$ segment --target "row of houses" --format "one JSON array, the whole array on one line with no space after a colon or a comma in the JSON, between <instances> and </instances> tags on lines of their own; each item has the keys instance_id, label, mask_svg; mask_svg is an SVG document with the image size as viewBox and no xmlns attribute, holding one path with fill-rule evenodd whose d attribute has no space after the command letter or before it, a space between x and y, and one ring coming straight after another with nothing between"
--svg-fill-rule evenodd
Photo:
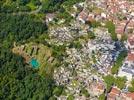
<instances>
[{"instance_id":1,"label":"row of houses","mask_svg":"<svg viewBox=\"0 0 134 100\"><path fill-rule=\"evenodd\" d=\"M57 85L64 85L66 87L65 90L67 94L63 96L62 94L59 98L58 96L58 100L63 100L63 97L66 100L66 99L70 94L74 96L75 100L84 100L94 98L100 97L98 96L103 93L105 89L105 85L102 78L97 76L96 74L91 71L90 65L88 66L87 67L87 62L90 61L88 57L85 61L85 57L84 52L81 52L81 50L78 50L74 48L67 48L66 53L67 51L67 57L63 60L67 63L66 67L65 65L63 65L54 71L54 78L56 82ZM84 88L90 96L88 97L81 93L83 87Z\"/></svg>"},{"instance_id":2,"label":"row of houses","mask_svg":"<svg viewBox=\"0 0 134 100\"><path fill-rule=\"evenodd\" d=\"M134 100L133 96L134 94L133 93L123 92L116 87L112 87L111 91L108 94L105 91L106 87L105 83L104 83L102 77L99 81L98 76L110 74L110 71L119 53L125 48L121 46L121 45L120 41L113 41L107 29L103 28L95 28L93 29L89 28L89 30L93 32L95 34L96 38L97 39L90 40L90 39L85 42L87 43L82 44L82 49L78 50L77 48L67 48L66 51L67 55L64 59L63 65L56 70L55 70L54 74L54 78L58 86L59 85L63 85L67 88L65 90L67 93L67 95L58 97L58 100L66 100L68 95L72 94L75 98L75 100L87 100L85 99L94 100L98 100L99 94L100 96L103 92L107 95L106 96L107 100ZM103 22L104 21L111 20L115 24L116 28L115 32L122 35L125 32L132 29L133 27L133 8L131 8L133 4L129 3L128 1L122 0L86 0L85 3L82 3L74 5L74 9L78 10L79 8L80 13L78 12L73 12L72 15L74 17L80 22L85 23L89 21L93 21L94 20ZM134 42L134 38L132 34L128 36L128 39L126 43L126 47L128 50L128 55L119 71L118 76L126 76L128 80L130 80L131 81L134 75ZM65 40L67 36L62 36L62 34L68 34L72 36L70 29L61 28L57 28L57 30L52 31L50 34L52 33L55 37L60 37L59 39ZM90 97L89 98L84 96L85 95L81 95L81 88L83 87L87 90L90 95ZM78 25L77 22L70 27L74 27ZM116 16L121 14L123 17L122 19L119 15L118 17ZM86 24L81 24L78 26L83 26ZM97 78L94 78L96 74L97 74ZM77 35L80 33L76 31ZM76 30L80 29L81 28L76 28ZM93 7L97 6L97 9ZM94 9L90 9L90 7L92 8ZM80 32L83 33L85 32Z\"/></svg>"},{"instance_id":3,"label":"row of houses","mask_svg":"<svg viewBox=\"0 0 134 100\"><path fill-rule=\"evenodd\" d=\"M133 2L132 2L125 0L100 0L98 3L98 0L86 0L82 11L79 13L75 15L79 15L77 16L75 16L77 20L81 21L82 23L91 22L95 20L95 21L99 21L103 25L104 22L110 20L115 24L115 32L117 33L118 37L120 37L124 34L122 33L130 33L134 31L133 29L134 27L134 6ZM89 6L91 6L91 7L89 10ZM91 9L91 12L90 10Z\"/></svg>"},{"instance_id":4,"label":"row of houses","mask_svg":"<svg viewBox=\"0 0 134 100\"><path fill-rule=\"evenodd\" d=\"M96 37L97 38L93 40L89 40L82 50L84 52L83 55L88 55L88 58L89 56L91 63L89 64L91 64L93 68L97 69L98 72L104 75L110 74L111 73L111 69L113 65L113 64L116 60L116 59L121 51L124 50L124 46L123 48L121 44L119 41L113 41L111 38L110 33L108 33L108 31L104 28L95 28L94 31L93 31ZM94 58L95 60L95 61L93 60Z\"/></svg>"},{"instance_id":5,"label":"row of houses","mask_svg":"<svg viewBox=\"0 0 134 100\"><path fill-rule=\"evenodd\" d=\"M128 39L126 45L127 50L128 48L128 54L122 66L119 71L118 75L121 76L126 76L129 82L130 81L133 79L134 75L134 34L130 34L129 36L128 34Z\"/></svg>"},{"instance_id":6,"label":"row of houses","mask_svg":"<svg viewBox=\"0 0 134 100\"><path fill-rule=\"evenodd\" d=\"M134 75L133 69L134 55L134 39L133 35L134 29L134 7L134 3L126 0L100 0L98 3L98 0L86 0L84 5L81 6L83 6L83 10L78 14L77 19L83 23L85 23L89 21L93 21L94 20L103 22L102 21L112 20L115 25L115 32L117 33L117 37L120 39L124 34L125 33L129 33L128 38L126 45L126 47L128 50L128 55L124 63L119 71L118 75L121 76L127 76L127 79L130 80L131 80ZM110 57L112 61L112 54L108 53L110 55L103 55L102 58L109 58L109 60L107 61L103 59L105 61L97 61L97 64L94 65L98 67L96 68L99 69L101 73L105 73L110 71L110 67L105 68L104 66L112 66L110 65L113 63L106 65L106 62L111 62L110 59ZM100 9L100 12L95 11L90 11L88 8L88 6L95 7L99 7L96 9ZM91 51L91 49L95 48L96 45L93 45L91 46L91 42L88 43L90 43L90 47L93 47L88 51ZM119 54L119 52L115 53L114 51L115 55L115 56ZM100 42L98 44L99 46L97 48L101 48L99 44ZM106 46L103 46L104 51L106 51L104 47ZM104 65L103 66L103 62L106 61ZM96 44L98 43L93 42ZM100 66L102 65L103 67ZM116 49L115 51L117 51ZM104 67L104 71L103 69Z\"/></svg>"},{"instance_id":7,"label":"row of houses","mask_svg":"<svg viewBox=\"0 0 134 100\"><path fill-rule=\"evenodd\" d=\"M134 100L134 93L130 92L123 92L118 88L113 86L110 91L107 95L107 100Z\"/></svg>"},{"instance_id":8,"label":"row of houses","mask_svg":"<svg viewBox=\"0 0 134 100\"><path fill-rule=\"evenodd\" d=\"M83 23L95 21L100 21L103 26L104 22L109 20L113 22L115 25L115 31L117 34L119 38L124 34L122 33L132 33L134 30L134 3L126 0L100 0L98 3L98 0L85 0L85 2L75 4L73 7L74 11L70 10L70 14L74 17L79 21ZM52 21L56 16L57 15L53 13L51 14L47 14L46 17L46 22L48 23Z\"/></svg>"}]
</instances>

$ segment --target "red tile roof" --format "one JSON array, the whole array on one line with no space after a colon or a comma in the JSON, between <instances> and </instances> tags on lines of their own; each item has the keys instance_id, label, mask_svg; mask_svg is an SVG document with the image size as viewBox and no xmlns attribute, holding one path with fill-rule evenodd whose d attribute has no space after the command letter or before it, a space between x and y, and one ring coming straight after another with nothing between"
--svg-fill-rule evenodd
<instances>
[{"instance_id":1,"label":"red tile roof","mask_svg":"<svg viewBox=\"0 0 134 100\"><path fill-rule=\"evenodd\" d=\"M108 94L107 99L108 100L115 100L116 96L113 94Z\"/></svg>"},{"instance_id":2,"label":"red tile roof","mask_svg":"<svg viewBox=\"0 0 134 100\"><path fill-rule=\"evenodd\" d=\"M130 53L128 53L127 60L130 61L134 61L134 54Z\"/></svg>"},{"instance_id":3,"label":"red tile roof","mask_svg":"<svg viewBox=\"0 0 134 100\"><path fill-rule=\"evenodd\" d=\"M100 83L97 84L97 89L100 90L104 90L104 85Z\"/></svg>"},{"instance_id":4,"label":"red tile roof","mask_svg":"<svg viewBox=\"0 0 134 100\"><path fill-rule=\"evenodd\" d=\"M116 96L119 96L121 92L118 88L114 87L113 86L111 90L109 94L108 92L107 100L115 100Z\"/></svg>"},{"instance_id":5,"label":"red tile roof","mask_svg":"<svg viewBox=\"0 0 134 100\"><path fill-rule=\"evenodd\" d=\"M134 21L131 21L129 22L127 27L130 28L134 28Z\"/></svg>"},{"instance_id":6,"label":"red tile roof","mask_svg":"<svg viewBox=\"0 0 134 100\"><path fill-rule=\"evenodd\" d=\"M120 90L117 88L114 87L112 88L110 93L112 94L119 95L120 94Z\"/></svg>"},{"instance_id":7,"label":"red tile roof","mask_svg":"<svg viewBox=\"0 0 134 100\"><path fill-rule=\"evenodd\" d=\"M132 34L128 36L128 42L131 44L129 45L134 45L134 34Z\"/></svg>"},{"instance_id":8,"label":"red tile roof","mask_svg":"<svg viewBox=\"0 0 134 100\"><path fill-rule=\"evenodd\" d=\"M94 21L94 17L92 16L88 16L86 20L89 21Z\"/></svg>"},{"instance_id":9,"label":"red tile roof","mask_svg":"<svg viewBox=\"0 0 134 100\"><path fill-rule=\"evenodd\" d=\"M124 33L124 28L122 27L116 27L115 32L118 34Z\"/></svg>"},{"instance_id":10,"label":"red tile roof","mask_svg":"<svg viewBox=\"0 0 134 100\"><path fill-rule=\"evenodd\" d=\"M84 11L80 12L79 17L80 19L81 17L81 19L86 21L87 17L88 17L87 12L86 14Z\"/></svg>"},{"instance_id":11,"label":"red tile roof","mask_svg":"<svg viewBox=\"0 0 134 100\"><path fill-rule=\"evenodd\" d=\"M125 94L128 95L126 96L132 99L130 100L134 100L134 91L133 93L129 93Z\"/></svg>"}]
</instances>

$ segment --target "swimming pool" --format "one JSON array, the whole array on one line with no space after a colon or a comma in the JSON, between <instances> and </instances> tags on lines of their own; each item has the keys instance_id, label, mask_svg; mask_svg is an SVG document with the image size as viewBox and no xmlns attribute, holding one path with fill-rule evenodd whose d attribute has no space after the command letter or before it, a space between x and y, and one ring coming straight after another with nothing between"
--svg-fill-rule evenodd
<instances>
[{"instance_id":1,"label":"swimming pool","mask_svg":"<svg viewBox=\"0 0 134 100\"><path fill-rule=\"evenodd\" d=\"M38 68L39 66L39 61L38 63L37 59L32 58L30 62L30 64L32 67L33 68Z\"/></svg>"}]
</instances>

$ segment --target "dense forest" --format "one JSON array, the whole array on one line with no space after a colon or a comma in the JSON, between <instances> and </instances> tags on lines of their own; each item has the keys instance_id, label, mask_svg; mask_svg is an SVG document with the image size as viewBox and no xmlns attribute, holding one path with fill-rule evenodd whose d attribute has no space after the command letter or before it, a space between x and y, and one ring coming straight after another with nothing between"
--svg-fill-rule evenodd
<instances>
[{"instance_id":1,"label":"dense forest","mask_svg":"<svg viewBox=\"0 0 134 100\"><path fill-rule=\"evenodd\" d=\"M54 86L53 80L51 78L43 77L42 77L37 74L37 70L32 69L27 65L24 63L24 59L21 56L13 54L11 51L11 47L12 47L14 41L18 42L22 42L21 43L26 41L30 38L37 38L38 36L39 35L44 33L47 29L45 25L41 22L37 21L34 21L34 17L33 16L23 15L15 15L15 16L8 14L0 14L0 24L1 22L0 29L0 74L0 98L1 100L10 99L16 99L18 98L23 100L24 99L45 99L47 100L51 95L52 97L52 93Z\"/></svg>"},{"instance_id":2,"label":"dense forest","mask_svg":"<svg viewBox=\"0 0 134 100\"><path fill-rule=\"evenodd\" d=\"M43 19L42 18L38 18L40 14L44 16L46 12L47 13L58 11L62 11L63 7L63 6L67 6L72 5L77 2L78 2L78 0L0 0L0 99L3 100L14 100L18 99L23 100L29 99L36 100L52 100L56 99L52 96L55 94L54 89L57 88L52 77L46 77L38 75L37 70L31 68L25 63L24 58L18 55L12 53L11 49L13 46L14 42L20 43L21 44L25 43L30 40L31 41L35 39L38 40L38 37L43 34L47 34L47 27ZM40 11L33 13L35 14L30 14L30 12L38 10ZM57 51L54 51L54 53L57 57ZM44 42L44 39L39 41ZM83 1L84 0L79 0L79 1ZM56 48L55 45L54 48ZM40 10L39 7L41 8ZM58 54L61 55L63 54Z\"/></svg>"},{"instance_id":3,"label":"dense forest","mask_svg":"<svg viewBox=\"0 0 134 100\"><path fill-rule=\"evenodd\" d=\"M40 23L42 22L34 21L34 16L24 15L15 15L5 14L1 14L0 17L1 20L0 21L1 25L0 26L1 31L0 29L0 39L4 39L5 41L5 38L10 37L11 39L11 36L14 41L19 41L26 40L31 37L36 37L37 39L37 36L43 33L47 28L45 25L46 24Z\"/></svg>"},{"instance_id":4,"label":"dense forest","mask_svg":"<svg viewBox=\"0 0 134 100\"><path fill-rule=\"evenodd\" d=\"M26 65L25 66L24 61L22 57L15 55L10 52L6 50L1 50L0 59L0 65L2 65L0 69L0 99L3 100L7 100L22 99L20 100L29 99L27 98L37 100L44 100L42 99L48 100L49 97L52 96L52 91L54 87L54 84L52 79L48 78L44 78L40 76L35 72L37 71L30 68Z\"/></svg>"}]
</instances>

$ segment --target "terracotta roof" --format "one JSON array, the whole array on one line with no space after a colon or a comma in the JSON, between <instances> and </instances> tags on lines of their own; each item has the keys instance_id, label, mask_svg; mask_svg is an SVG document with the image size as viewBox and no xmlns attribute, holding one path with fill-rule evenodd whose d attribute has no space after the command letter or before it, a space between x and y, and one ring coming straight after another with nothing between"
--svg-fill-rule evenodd
<instances>
[{"instance_id":1,"label":"terracotta roof","mask_svg":"<svg viewBox=\"0 0 134 100\"><path fill-rule=\"evenodd\" d=\"M116 96L113 94L108 94L107 99L108 100L115 100Z\"/></svg>"},{"instance_id":2,"label":"terracotta roof","mask_svg":"<svg viewBox=\"0 0 134 100\"><path fill-rule=\"evenodd\" d=\"M86 14L83 10L81 13L80 11L79 18L80 18L84 20L86 20L88 16L87 13Z\"/></svg>"},{"instance_id":3,"label":"terracotta roof","mask_svg":"<svg viewBox=\"0 0 134 100\"><path fill-rule=\"evenodd\" d=\"M110 94L113 93L111 94L119 95L120 94L120 90L117 88L113 87L110 92Z\"/></svg>"},{"instance_id":4,"label":"terracotta roof","mask_svg":"<svg viewBox=\"0 0 134 100\"><path fill-rule=\"evenodd\" d=\"M95 92L96 91L97 92L104 91L105 88L103 83L95 82L93 82L90 88Z\"/></svg>"},{"instance_id":5,"label":"terracotta roof","mask_svg":"<svg viewBox=\"0 0 134 100\"><path fill-rule=\"evenodd\" d=\"M97 89L100 90L104 90L104 85L100 83L97 84Z\"/></svg>"},{"instance_id":6,"label":"terracotta roof","mask_svg":"<svg viewBox=\"0 0 134 100\"><path fill-rule=\"evenodd\" d=\"M126 96L132 99L133 100L134 100L134 92L133 93L129 93L125 94L128 95Z\"/></svg>"},{"instance_id":7,"label":"terracotta roof","mask_svg":"<svg viewBox=\"0 0 134 100\"><path fill-rule=\"evenodd\" d=\"M128 53L127 60L130 61L134 61L134 54L130 53Z\"/></svg>"},{"instance_id":8,"label":"terracotta roof","mask_svg":"<svg viewBox=\"0 0 134 100\"><path fill-rule=\"evenodd\" d=\"M118 34L124 33L124 28L122 27L116 27L115 32Z\"/></svg>"},{"instance_id":9,"label":"terracotta roof","mask_svg":"<svg viewBox=\"0 0 134 100\"><path fill-rule=\"evenodd\" d=\"M129 45L134 45L134 34L132 34L128 36L128 42L131 44Z\"/></svg>"},{"instance_id":10,"label":"terracotta roof","mask_svg":"<svg viewBox=\"0 0 134 100\"><path fill-rule=\"evenodd\" d=\"M92 16L88 16L86 20L89 21L93 21L94 19L94 17Z\"/></svg>"},{"instance_id":11,"label":"terracotta roof","mask_svg":"<svg viewBox=\"0 0 134 100\"><path fill-rule=\"evenodd\" d=\"M131 21L129 22L127 27L134 28L134 21Z\"/></svg>"},{"instance_id":12,"label":"terracotta roof","mask_svg":"<svg viewBox=\"0 0 134 100\"><path fill-rule=\"evenodd\" d=\"M116 96L119 96L121 92L118 88L114 87L113 86L111 90L109 94L108 92L107 100L115 100Z\"/></svg>"},{"instance_id":13,"label":"terracotta roof","mask_svg":"<svg viewBox=\"0 0 134 100\"><path fill-rule=\"evenodd\" d=\"M118 20L113 21L115 22L115 24L116 30L115 28L116 33L124 33L124 29L127 22L127 20L120 21Z\"/></svg>"}]
</instances>

